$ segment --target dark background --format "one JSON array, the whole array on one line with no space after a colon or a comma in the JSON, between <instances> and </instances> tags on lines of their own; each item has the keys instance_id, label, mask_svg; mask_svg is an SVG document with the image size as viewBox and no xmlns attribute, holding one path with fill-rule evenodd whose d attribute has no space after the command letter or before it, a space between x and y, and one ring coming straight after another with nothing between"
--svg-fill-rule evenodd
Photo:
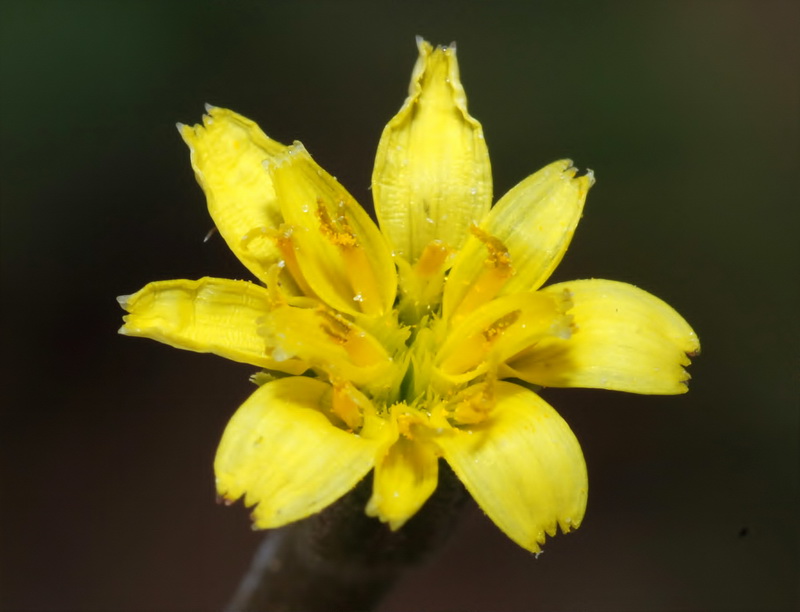
<instances>
[{"instance_id":1,"label":"dark background","mask_svg":"<svg viewBox=\"0 0 800 612\"><path fill-rule=\"evenodd\" d=\"M287 143L297 139L365 205L370 206L369 180L380 130L401 105L416 56L415 34L444 45L455 39L472 114L483 123L492 158L496 197L544 164L567 155L598 176L575 240L554 281L593 276L632 282L667 300L691 322L703 342L688 396L650 397L581 390L545 391L545 397L566 417L584 446L592 484L588 512L580 531L551 540L539 560L516 547L472 506L444 554L399 583L382 612L517 610L793 610L798 600L798 142L798 25L797 3L721 1L518 3L0 2L0 195L2 199L2 404L0 474L0 605L7 610L214 610L226 602L262 536L251 532L245 510L215 505L211 461L226 420L251 391L250 367L116 335L122 313L113 299L153 280L210 275L241 278L247 274L218 237L202 242L211 225L174 122L199 122L205 102L230 107L258 121L272 137Z\"/></svg>"}]
</instances>

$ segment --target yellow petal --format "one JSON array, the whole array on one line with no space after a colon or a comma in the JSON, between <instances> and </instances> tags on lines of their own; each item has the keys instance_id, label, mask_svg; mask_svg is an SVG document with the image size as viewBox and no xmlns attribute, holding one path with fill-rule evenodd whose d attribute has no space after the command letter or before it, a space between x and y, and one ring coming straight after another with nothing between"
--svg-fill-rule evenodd
<instances>
[{"instance_id":1,"label":"yellow petal","mask_svg":"<svg viewBox=\"0 0 800 612\"><path fill-rule=\"evenodd\" d=\"M287 147L267 137L253 121L226 109L208 107L208 114L203 117L203 125L188 126L179 124L179 130L191 153L191 161L197 180L206 194L209 211L220 233L234 253L259 280L266 282L268 268L282 257L269 231L279 227L282 219L270 176L261 163L279 154Z\"/></svg>"},{"instance_id":2,"label":"yellow petal","mask_svg":"<svg viewBox=\"0 0 800 612\"><path fill-rule=\"evenodd\" d=\"M491 174L488 152L480 124L468 114L465 94L460 80L455 47L433 49L429 43L418 40L419 58L413 71L409 96L401 109L385 128L378 149L372 180L372 187L376 211L382 231L386 234L397 256L414 263L428 244L437 238L450 248L458 249L467 236L470 225L479 223L490 207L492 195Z\"/></svg>"},{"instance_id":3,"label":"yellow petal","mask_svg":"<svg viewBox=\"0 0 800 612\"><path fill-rule=\"evenodd\" d=\"M397 530L420 509L436 488L438 481L438 456L430 445L405 438L401 435L375 467L373 493L367 505L367 515L377 517L383 522L387 522L392 530Z\"/></svg>"},{"instance_id":4,"label":"yellow petal","mask_svg":"<svg viewBox=\"0 0 800 612\"><path fill-rule=\"evenodd\" d=\"M551 295L540 292L524 292L495 299L478 309L451 330L437 354L434 362L438 372L453 383L463 383L473 378L549 336L570 337L570 319L565 314L571 305L564 293Z\"/></svg>"},{"instance_id":5,"label":"yellow petal","mask_svg":"<svg viewBox=\"0 0 800 612\"><path fill-rule=\"evenodd\" d=\"M124 317L125 325L119 330L123 335L146 337L183 349L199 352L210 352L235 361L296 374L302 373L308 366L295 359L279 363L272 359L264 337L257 332L261 320L271 308L268 291L264 288L249 282L205 277L199 280L176 280L152 282L135 294L118 298L121 305L129 314Z\"/></svg>"},{"instance_id":6,"label":"yellow petal","mask_svg":"<svg viewBox=\"0 0 800 612\"><path fill-rule=\"evenodd\" d=\"M385 239L368 215L344 188L330 175L317 165L300 143L295 143L285 154L271 160L267 165L280 201L283 216L291 228L291 238L297 262L305 279L317 295L333 308L345 313L377 315L390 311L394 301L397 287L395 267Z\"/></svg>"},{"instance_id":7,"label":"yellow petal","mask_svg":"<svg viewBox=\"0 0 800 612\"><path fill-rule=\"evenodd\" d=\"M444 457L483 510L502 531L521 546L533 552L538 552L545 539L545 533L555 536L557 524L564 533L580 525L585 511L588 488L586 467L578 441L564 420L545 402L533 392L508 382L498 382L494 388L495 407L488 418L478 424L453 430L451 435L438 439Z\"/></svg>"},{"instance_id":8,"label":"yellow petal","mask_svg":"<svg viewBox=\"0 0 800 612\"><path fill-rule=\"evenodd\" d=\"M575 330L569 339L548 338L509 364L509 374L542 386L601 388L645 394L674 394L686 392L689 376L683 368L691 363L688 355L698 354L700 347L698 338L686 321L669 305L647 292L625 283L596 279L560 283L541 290L547 294L569 291L574 305L569 312L574 318Z\"/></svg>"},{"instance_id":9,"label":"yellow petal","mask_svg":"<svg viewBox=\"0 0 800 612\"><path fill-rule=\"evenodd\" d=\"M333 426L323 412L329 408L331 391L330 386L318 380L305 377L288 377L264 384L238 409L226 427L214 463L218 494L231 504L245 494L246 506L257 505L253 512L254 526L261 528L274 528L306 517L326 507L354 487L373 467L378 442L367 440Z\"/></svg>"},{"instance_id":10,"label":"yellow petal","mask_svg":"<svg viewBox=\"0 0 800 612\"><path fill-rule=\"evenodd\" d=\"M325 372L331 377L350 381L356 385L380 387L390 385L394 364L379 341L363 329L336 313L320 308L304 308L281 305L274 308L264 318L260 331L268 343L276 348L271 355L275 359L297 359Z\"/></svg>"},{"instance_id":11,"label":"yellow petal","mask_svg":"<svg viewBox=\"0 0 800 612\"><path fill-rule=\"evenodd\" d=\"M462 302L471 303L478 293L478 304L496 295L537 289L545 282L561 260L569 245L582 212L587 193L594 181L592 173L577 178L571 160L561 160L547 166L521 182L500 199L480 225L480 231L469 238L453 264L444 294L444 317L450 316ZM498 255L505 255L509 260L502 259L498 262Z\"/></svg>"}]
</instances>

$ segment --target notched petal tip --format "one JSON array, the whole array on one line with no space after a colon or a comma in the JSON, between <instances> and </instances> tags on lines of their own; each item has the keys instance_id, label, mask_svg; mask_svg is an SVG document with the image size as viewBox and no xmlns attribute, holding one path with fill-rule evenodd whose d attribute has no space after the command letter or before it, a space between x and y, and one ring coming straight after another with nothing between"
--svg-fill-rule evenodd
<instances>
[{"instance_id":1,"label":"notched petal tip","mask_svg":"<svg viewBox=\"0 0 800 612\"><path fill-rule=\"evenodd\" d=\"M123 308L125 311L129 311L129 303L132 297L132 294L117 296L116 299L121 308Z\"/></svg>"},{"instance_id":2,"label":"notched petal tip","mask_svg":"<svg viewBox=\"0 0 800 612\"><path fill-rule=\"evenodd\" d=\"M216 504L227 506L228 507L232 505L238 500L227 497L223 494L217 493L215 497Z\"/></svg>"},{"instance_id":3,"label":"notched petal tip","mask_svg":"<svg viewBox=\"0 0 800 612\"><path fill-rule=\"evenodd\" d=\"M692 330L690 330L687 335L685 352L688 358L693 358L699 356L701 353L701 345L698 337L696 333Z\"/></svg>"},{"instance_id":4,"label":"notched petal tip","mask_svg":"<svg viewBox=\"0 0 800 612\"><path fill-rule=\"evenodd\" d=\"M538 558L544 552L543 547L547 542L548 538L552 538L558 535L559 530L563 534L567 534L578 529L582 522L582 516L575 520L571 517L559 517L554 520L543 528L532 541L522 546L527 550L532 553Z\"/></svg>"},{"instance_id":5,"label":"notched petal tip","mask_svg":"<svg viewBox=\"0 0 800 612\"><path fill-rule=\"evenodd\" d=\"M434 48L432 44L426 40L422 35L416 35L415 39L417 47L421 55L424 53L427 54L431 52ZM456 42L452 41L449 45L437 45L436 48L442 50L452 50L454 53L456 49Z\"/></svg>"},{"instance_id":6,"label":"notched petal tip","mask_svg":"<svg viewBox=\"0 0 800 612\"><path fill-rule=\"evenodd\" d=\"M181 138L190 149L190 153L194 152L195 144L198 139L200 126L195 126L184 124L180 122L176 122L176 127Z\"/></svg>"},{"instance_id":7,"label":"notched petal tip","mask_svg":"<svg viewBox=\"0 0 800 612\"><path fill-rule=\"evenodd\" d=\"M580 169L579 167L575 165L572 159L565 158L550 165L554 169L559 170L563 177L569 180L583 180L587 181L590 188L595 182L595 175L592 169L587 168L584 174L579 175Z\"/></svg>"},{"instance_id":8,"label":"notched petal tip","mask_svg":"<svg viewBox=\"0 0 800 612\"><path fill-rule=\"evenodd\" d=\"M453 102L466 115L466 97L460 80L455 41L448 45L438 45L434 47L431 43L417 36L417 44L419 55L416 63L413 69L409 89L410 100L406 100L406 104L419 100L426 90L432 90L435 83L445 83L452 91Z\"/></svg>"},{"instance_id":9,"label":"notched petal tip","mask_svg":"<svg viewBox=\"0 0 800 612\"><path fill-rule=\"evenodd\" d=\"M215 500L217 504L221 504L227 506L231 506L241 499L243 498L243 491L239 491L238 493L231 493L230 483L226 484L219 477L215 479ZM255 504L252 503L246 504L248 508Z\"/></svg>"},{"instance_id":10,"label":"notched petal tip","mask_svg":"<svg viewBox=\"0 0 800 612\"><path fill-rule=\"evenodd\" d=\"M572 159L566 158L552 164L552 168L559 170L562 175L562 178L572 179L576 177L580 169L577 167Z\"/></svg>"},{"instance_id":11,"label":"notched petal tip","mask_svg":"<svg viewBox=\"0 0 800 612\"><path fill-rule=\"evenodd\" d=\"M249 518L251 522L250 527L251 531L261 531L269 529L269 524L264 521L258 514L258 506L256 505L251 513L250 512Z\"/></svg>"},{"instance_id":12,"label":"notched petal tip","mask_svg":"<svg viewBox=\"0 0 800 612\"><path fill-rule=\"evenodd\" d=\"M582 522L583 517L579 517L575 519L571 517L565 517L563 518L559 517L558 521L558 525L562 533L566 534L579 528Z\"/></svg>"},{"instance_id":13,"label":"notched petal tip","mask_svg":"<svg viewBox=\"0 0 800 612\"><path fill-rule=\"evenodd\" d=\"M594 171L587 168L584 174L580 174L580 169L574 164L572 160L563 160L562 179L579 185L579 192L584 199L589 190L596 182Z\"/></svg>"},{"instance_id":14,"label":"notched petal tip","mask_svg":"<svg viewBox=\"0 0 800 612\"><path fill-rule=\"evenodd\" d=\"M688 392L690 388L691 375L686 368L691 365L692 359L700 355L700 347L698 343L696 349L688 350L684 352L685 358L682 362L682 371L683 377L679 382L680 387L676 392L676 394L683 394ZM696 336L692 331L692 335L696 343Z\"/></svg>"}]
</instances>

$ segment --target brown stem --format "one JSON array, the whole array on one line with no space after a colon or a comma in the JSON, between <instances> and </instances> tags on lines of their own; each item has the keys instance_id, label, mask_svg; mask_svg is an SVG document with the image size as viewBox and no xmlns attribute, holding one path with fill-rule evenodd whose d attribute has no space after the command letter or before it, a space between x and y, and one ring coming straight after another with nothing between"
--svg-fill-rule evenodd
<instances>
[{"instance_id":1,"label":"brown stem","mask_svg":"<svg viewBox=\"0 0 800 612\"><path fill-rule=\"evenodd\" d=\"M404 569L421 561L441 547L455 526L457 517L468 495L447 464L441 461L438 488L421 510L398 531L392 532L385 524L366 516L364 509L371 493L372 479L367 477L350 493L322 512L307 519L269 533L257 552L249 570L225 612L364 612L374 610Z\"/></svg>"}]
</instances>

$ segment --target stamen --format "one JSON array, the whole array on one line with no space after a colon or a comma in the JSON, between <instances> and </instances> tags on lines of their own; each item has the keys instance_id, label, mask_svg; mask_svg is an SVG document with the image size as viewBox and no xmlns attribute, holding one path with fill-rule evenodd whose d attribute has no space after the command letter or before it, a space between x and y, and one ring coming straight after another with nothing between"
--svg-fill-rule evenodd
<instances>
[{"instance_id":1,"label":"stamen","mask_svg":"<svg viewBox=\"0 0 800 612\"><path fill-rule=\"evenodd\" d=\"M344 348L353 364L360 367L368 367L387 361L387 356L373 338L365 332L356 328L350 323L338 315L320 307L315 313L323 320L319 326L331 340Z\"/></svg>"},{"instance_id":2,"label":"stamen","mask_svg":"<svg viewBox=\"0 0 800 612\"><path fill-rule=\"evenodd\" d=\"M323 199L317 198L317 214L320 224L320 231L330 243L338 247L343 260L345 270L353 296L353 300L362 312L371 313L380 306L381 301L376 282L368 256L358 239L346 216L342 213L334 219L331 215ZM344 202L339 201L339 207L344 209Z\"/></svg>"},{"instance_id":3,"label":"stamen","mask_svg":"<svg viewBox=\"0 0 800 612\"><path fill-rule=\"evenodd\" d=\"M321 328L338 344L343 346L347 344L350 333L352 329L349 324L332 313L321 309L317 311L317 315L326 321L321 324Z\"/></svg>"},{"instance_id":4,"label":"stamen","mask_svg":"<svg viewBox=\"0 0 800 612\"><path fill-rule=\"evenodd\" d=\"M482 331L483 335L486 341L491 344L508 328L514 324L519 318L521 314L521 310L514 310L501 317L494 322L487 328Z\"/></svg>"},{"instance_id":5,"label":"stamen","mask_svg":"<svg viewBox=\"0 0 800 612\"><path fill-rule=\"evenodd\" d=\"M340 247L357 247L358 243L357 238L350 226L346 216L342 215L338 216L335 221L331 217L323 198L317 198L317 213L320 223L320 229L323 235L333 244Z\"/></svg>"},{"instance_id":6,"label":"stamen","mask_svg":"<svg viewBox=\"0 0 800 612\"><path fill-rule=\"evenodd\" d=\"M488 262L495 268L498 269L498 273L503 274L507 277L513 276L514 271L511 265L511 257L506 247L501 240L487 233L475 225L470 226L471 233L483 242L489 252Z\"/></svg>"},{"instance_id":7,"label":"stamen","mask_svg":"<svg viewBox=\"0 0 800 612\"><path fill-rule=\"evenodd\" d=\"M497 295L510 277L515 273L508 250L502 241L473 225L470 229L473 235L484 244L488 252L488 256L484 263L483 269L465 294L452 316L452 321L457 321Z\"/></svg>"}]
</instances>

